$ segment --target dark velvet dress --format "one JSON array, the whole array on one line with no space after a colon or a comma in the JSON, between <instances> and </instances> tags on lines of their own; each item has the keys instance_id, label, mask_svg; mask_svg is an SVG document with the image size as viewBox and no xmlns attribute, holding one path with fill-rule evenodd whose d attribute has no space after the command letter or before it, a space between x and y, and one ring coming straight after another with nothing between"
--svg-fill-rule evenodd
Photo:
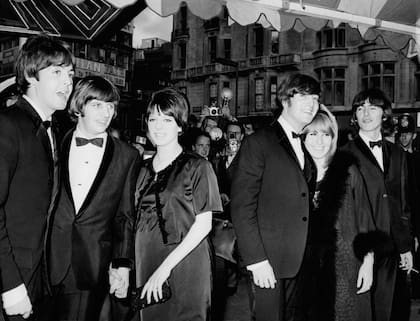
<instances>
[{"instance_id":1,"label":"dark velvet dress","mask_svg":"<svg viewBox=\"0 0 420 321\"><path fill-rule=\"evenodd\" d=\"M147 161L141 170L137 181L136 202L138 210L135 251L136 257L136 280L137 286L144 285L148 279L170 253L181 243L195 220L195 216L207 211L218 212L222 210L216 177L209 162L194 153L182 152L170 165L158 173L153 172L152 159ZM172 271L168 280L172 291L172 297L167 302L145 308L140 312L142 321L155 321L164 320L181 321L206 320L210 306L211 288L211 268L209 242L205 239L180 262Z\"/></svg>"}]
</instances>

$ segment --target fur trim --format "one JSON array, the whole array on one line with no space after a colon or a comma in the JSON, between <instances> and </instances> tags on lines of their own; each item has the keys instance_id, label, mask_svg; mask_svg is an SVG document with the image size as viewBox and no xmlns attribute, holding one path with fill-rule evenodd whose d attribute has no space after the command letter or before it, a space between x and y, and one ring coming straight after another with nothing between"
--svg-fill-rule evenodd
<instances>
[{"instance_id":1,"label":"fur trim","mask_svg":"<svg viewBox=\"0 0 420 321\"><path fill-rule=\"evenodd\" d=\"M374 252L376 257L382 257L387 256L394 252L395 252L392 240L389 235L385 232L378 230L358 234L355 238L353 242L353 249L356 257L362 262L364 257L368 252Z\"/></svg>"},{"instance_id":2,"label":"fur trim","mask_svg":"<svg viewBox=\"0 0 420 321\"><path fill-rule=\"evenodd\" d=\"M317 202L319 205L318 210L322 215L321 224L320 224L322 240L323 244L336 244L337 235L336 224L338 217L338 213L343 204L343 201L346 195L346 190L350 173L349 170L350 166L357 165L357 159L351 154L345 151L337 151L330 164L323 179L320 184L319 189L319 193L317 198Z\"/></svg>"}]
</instances>

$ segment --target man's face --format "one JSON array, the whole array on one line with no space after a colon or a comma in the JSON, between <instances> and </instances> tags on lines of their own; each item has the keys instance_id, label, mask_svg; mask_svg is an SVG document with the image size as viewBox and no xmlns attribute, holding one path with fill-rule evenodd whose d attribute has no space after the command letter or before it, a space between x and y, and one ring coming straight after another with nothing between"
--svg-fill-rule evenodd
<instances>
[{"instance_id":1,"label":"man's face","mask_svg":"<svg viewBox=\"0 0 420 321\"><path fill-rule=\"evenodd\" d=\"M78 129L88 138L92 138L96 136L105 132L110 124L115 112L115 105L111 102L105 102L97 99L93 99L88 102L85 106L83 110L84 116L80 115L78 117Z\"/></svg>"},{"instance_id":2,"label":"man's face","mask_svg":"<svg viewBox=\"0 0 420 321\"><path fill-rule=\"evenodd\" d=\"M414 138L414 133L412 132L405 132L407 133L403 133L399 134L399 141L400 145L404 148L409 148Z\"/></svg>"},{"instance_id":3,"label":"man's face","mask_svg":"<svg viewBox=\"0 0 420 321\"><path fill-rule=\"evenodd\" d=\"M319 108L319 96L315 94L302 94L298 93L291 97L289 101L284 103L285 107L282 114L295 129L299 131L305 126L310 123L317 112Z\"/></svg>"},{"instance_id":4,"label":"man's face","mask_svg":"<svg viewBox=\"0 0 420 321\"><path fill-rule=\"evenodd\" d=\"M209 154L210 148L210 140L208 137L204 136L199 136L196 141L193 147L193 149L196 153L205 158L207 158Z\"/></svg>"},{"instance_id":5,"label":"man's face","mask_svg":"<svg viewBox=\"0 0 420 321\"><path fill-rule=\"evenodd\" d=\"M380 132L382 125L382 120L384 113L383 109L381 107L373 105L367 100L365 103L357 108L355 113L357 121L359 127L361 132Z\"/></svg>"},{"instance_id":6,"label":"man's face","mask_svg":"<svg viewBox=\"0 0 420 321\"><path fill-rule=\"evenodd\" d=\"M239 142L241 142L243 138L243 135L239 126L235 125L228 125L226 133L228 139L234 138Z\"/></svg>"},{"instance_id":7,"label":"man's face","mask_svg":"<svg viewBox=\"0 0 420 321\"><path fill-rule=\"evenodd\" d=\"M43 69L38 72L38 79L35 77L31 77L27 78L29 84L28 95L39 107L44 109L46 114L50 115L57 110L61 110L65 109L69 97L73 88L73 79L74 73L73 66L60 66L52 65Z\"/></svg>"}]
</instances>

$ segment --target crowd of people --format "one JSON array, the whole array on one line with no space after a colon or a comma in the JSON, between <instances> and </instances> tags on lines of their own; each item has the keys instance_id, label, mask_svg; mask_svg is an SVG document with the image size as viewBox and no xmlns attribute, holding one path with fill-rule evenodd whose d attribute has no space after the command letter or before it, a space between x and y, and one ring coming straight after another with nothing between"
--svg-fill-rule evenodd
<instances>
[{"instance_id":1,"label":"crowd of people","mask_svg":"<svg viewBox=\"0 0 420 321\"><path fill-rule=\"evenodd\" d=\"M384 137L393 123L391 103L382 91L374 88L361 91L352 101L352 121L357 135L343 143L335 117L322 103L320 83L311 76L295 73L285 76L277 91L278 107L271 122L261 127L235 120L225 100L216 115L212 110L218 106L205 107L200 120L191 115L187 97L173 88L162 89L153 94L146 111L147 136L129 145L109 126L118 113L119 92L111 82L100 76L88 76L74 83L73 54L56 39L41 35L27 39L16 60L16 80L20 94L15 103L0 112L0 320L70 321L121 320L164 321L223 320L227 297L236 292L239 278L244 278L249 289L251 319L258 321L355 321L402 321L410 319L410 297L420 297L420 285L413 266L419 242L420 157L414 141L416 137L414 119L408 114L399 116L394 143ZM54 113L66 109L75 126L66 133L59 133ZM142 301L142 308L132 304Z\"/></svg>"}]
</instances>

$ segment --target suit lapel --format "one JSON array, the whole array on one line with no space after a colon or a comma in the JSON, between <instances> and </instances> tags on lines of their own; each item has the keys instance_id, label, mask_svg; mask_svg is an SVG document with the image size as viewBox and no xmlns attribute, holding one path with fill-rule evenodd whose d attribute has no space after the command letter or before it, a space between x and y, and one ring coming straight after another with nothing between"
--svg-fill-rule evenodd
<instances>
[{"instance_id":1,"label":"suit lapel","mask_svg":"<svg viewBox=\"0 0 420 321\"><path fill-rule=\"evenodd\" d=\"M383 160L384 172L385 178L388 174L390 165L391 157L392 153L390 143L384 140L383 143L382 147L383 155Z\"/></svg>"},{"instance_id":2,"label":"suit lapel","mask_svg":"<svg viewBox=\"0 0 420 321\"><path fill-rule=\"evenodd\" d=\"M278 138L280 143L287 152L295 161L297 166L301 169L299 161L289 140L287 137L285 132L281 125L276 120L272 125Z\"/></svg>"},{"instance_id":3,"label":"suit lapel","mask_svg":"<svg viewBox=\"0 0 420 321\"><path fill-rule=\"evenodd\" d=\"M111 135L108 135L104 153L98 172L86 197L82 204L78 213L82 213L86 209L93 198L99 186L103 180L106 173L113 157L114 153L115 145Z\"/></svg>"},{"instance_id":4,"label":"suit lapel","mask_svg":"<svg viewBox=\"0 0 420 321\"><path fill-rule=\"evenodd\" d=\"M51 170L53 167L53 158L51 145L50 140L48 136L47 130L41 125L42 121L41 117L38 114L34 108L23 98L19 98L18 104L26 113L32 121L34 125L34 132L41 142L47 155L48 155L48 161Z\"/></svg>"},{"instance_id":5,"label":"suit lapel","mask_svg":"<svg viewBox=\"0 0 420 321\"><path fill-rule=\"evenodd\" d=\"M75 210L73 196L70 183L69 172L69 155L71 143L74 131L74 129L67 133L63 140L62 147L61 163L62 175L62 182L71 204L73 211L75 214Z\"/></svg>"},{"instance_id":6,"label":"suit lapel","mask_svg":"<svg viewBox=\"0 0 420 321\"><path fill-rule=\"evenodd\" d=\"M355 145L356 145L361 152L370 162L376 166L381 173L383 173L383 172L378 162L368 146L366 145L360 137L361 136L357 136L354 140ZM385 159L384 161L384 169L385 167Z\"/></svg>"}]
</instances>

